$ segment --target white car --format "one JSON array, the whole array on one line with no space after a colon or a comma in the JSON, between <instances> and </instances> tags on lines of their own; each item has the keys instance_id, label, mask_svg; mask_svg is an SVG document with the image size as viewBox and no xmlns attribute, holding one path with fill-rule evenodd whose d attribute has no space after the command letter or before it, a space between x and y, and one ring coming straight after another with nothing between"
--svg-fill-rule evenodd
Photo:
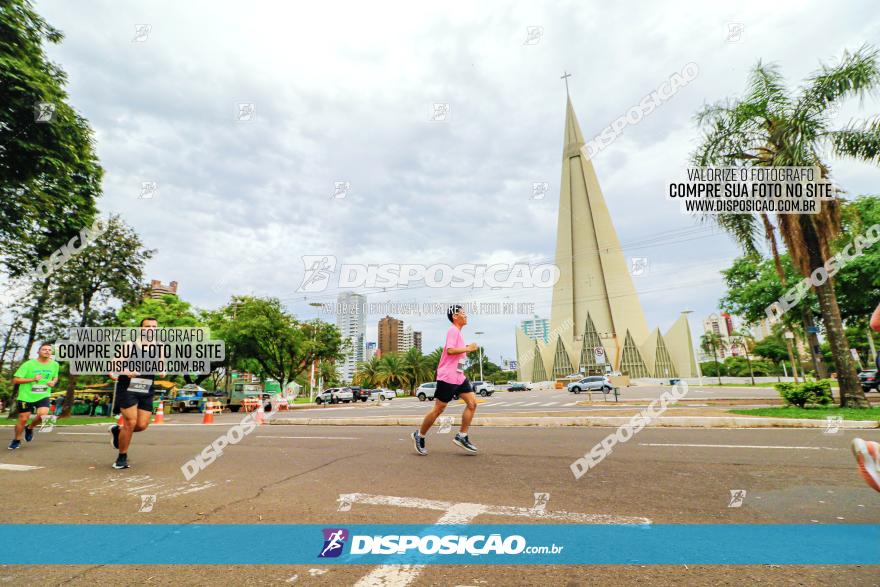
<instances>
[{"instance_id":1,"label":"white car","mask_svg":"<svg viewBox=\"0 0 880 587\"><path fill-rule=\"evenodd\" d=\"M614 388L607 376L590 376L571 383L567 387L568 391L577 394L581 393L583 391L602 391L604 394L609 392Z\"/></svg>"},{"instance_id":2,"label":"white car","mask_svg":"<svg viewBox=\"0 0 880 587\"><path fill-rule=\"evenodd\" d=\"M475 381L472 385L472 390L477 394L485 397L490 396L495 392L495 388L493 383L486 381Z\"/></svg>"},{"instance_id":3,"label":"white car","mask_svg":"<svg viewBox=\"0 0 880 587\"><path fill-rule=\"evenodd\" d=\"M328 403L333 404L342 402L347 403L354 401L354 395L350 388L330 388L318 395L315 399L316 404Z\"/></svg>"},{"instance_id":4,"label":"white car","mask_svg":"<svg viewBox=\"0 0 880 587\"><path fill-rule=\"evenodd\" d=\"M382 400L382 401L395 399L396 395L396 392L390 390L384 389L379 389L375 390L371 390L369 400L374 401Z\"/></svg>"},{"instance_id":5,"label":"white car","mask_svg":"<svg viewBox=\"0 0 880 587\"><path fill-rule=\"evenodd\" d=\"M436 382L428 382L420 385L416 392L417 397L420 401L433 400L434 398L436 387Z\"/></svg>"}]
</instances>

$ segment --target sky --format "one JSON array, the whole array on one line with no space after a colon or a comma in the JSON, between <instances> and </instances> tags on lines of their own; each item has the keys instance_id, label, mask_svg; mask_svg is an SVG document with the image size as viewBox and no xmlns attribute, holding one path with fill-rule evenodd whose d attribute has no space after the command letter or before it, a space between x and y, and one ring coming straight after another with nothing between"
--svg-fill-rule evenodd
<instances>
[{"instance_id":1,"label":"sky","mask_svg":"<svg viewBox=\"0 0 880 587\"><path fill-rule=\"evenodd\" d=\"M70 103L91 122L105 174L101 213L121 215L157 253L147 266L147 278L179 282L179 295L199 308L218 308L236 293L277 297L300 319L336 317L308 304L334 302L338 291L333 282L321 292L299 292L304 276L303 256L331 256L339 264L552 263L555 247L565 101L564 71L584 136L589 140L688 63L697 63L699 76L592 158L626 257L647 257L648 270L634 278L649 325L665 331L684 309L694 310L691 328L716 309L725 289L719 273L740 253L729 237L684 215L664 196L668 180L681 174L701 136L692 116L705 104L742 94L749 69L759 60L776 63L793 87L818 67L867 42L880 46L880 13L867 1L827 3L745 1L710 9L705 2L631 3L569 2L320 3L39 0L35 8L66 37L48 53L68 74ZM509 314L471 316L470 324L493 361L514 357L514 326L534 313L549 318L551 288L443 289L420 286L385 291L355 287L369 302L508 302L525 304ZM866 164L830 159L835 180L852 194L877 194L880 169ZM441 346L448 323L443 315L397 315L424 334L424 351ZM842 122L880 113L877 96L845 103L836 117ZM375 342L378 313L367 316L367 340ZM437 104L449 104L445 120L432 120ZM533 183L550 184L544 198L534 198Z\"/></svg>"}]
</instances>

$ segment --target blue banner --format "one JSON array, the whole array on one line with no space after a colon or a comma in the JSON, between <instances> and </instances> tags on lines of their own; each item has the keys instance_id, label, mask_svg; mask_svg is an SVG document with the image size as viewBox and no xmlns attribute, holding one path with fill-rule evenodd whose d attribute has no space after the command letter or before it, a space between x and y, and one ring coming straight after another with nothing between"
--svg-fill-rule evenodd
<instances>
[{"instance_id":1,"label":"blue banner","mask_svg":"<svg viewBox=\"0 0 880 587\"><path fill-rule=\"evenodd\" d=\"M880 525L358 525L336 526L330 525L210 524L188 525L114 525L104 524L58 525L29 524L25 525L0 525L0 564L315 564L485 564L580 565L637 564L721 564L746 565L769 564L880 565Z\"/></svg>"}]
</instances>

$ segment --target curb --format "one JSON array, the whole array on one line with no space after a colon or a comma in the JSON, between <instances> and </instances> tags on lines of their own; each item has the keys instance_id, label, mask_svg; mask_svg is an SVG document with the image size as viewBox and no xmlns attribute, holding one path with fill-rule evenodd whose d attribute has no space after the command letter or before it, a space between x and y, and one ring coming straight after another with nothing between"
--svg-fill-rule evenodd
<instances>
[{"instance_id":1,"label":"curb","mask_svg":"<svg viewBox=\"0 0 880 587\"><path fill-rule=\"evenodd\" d=\"M739 416L733 417L670 416L658 418L649 422L646 427L654 428L671 427L710 428L825 428L828 424L826 420L752 417ZM563 427L567 426L594 427L617 427L631 422L632 416L616 416L556 417L493 417L475 418L471 426L500 427ZM277 418L269 421L269 425L351 426L419 426L422 421L422 416L387 417L367 418ZM836 424L841 429L873 429L880 428L880 420L854 421L845 420ZM453 425L460 425L460 418L453 417Z\"/></svg>"}]
</instances>

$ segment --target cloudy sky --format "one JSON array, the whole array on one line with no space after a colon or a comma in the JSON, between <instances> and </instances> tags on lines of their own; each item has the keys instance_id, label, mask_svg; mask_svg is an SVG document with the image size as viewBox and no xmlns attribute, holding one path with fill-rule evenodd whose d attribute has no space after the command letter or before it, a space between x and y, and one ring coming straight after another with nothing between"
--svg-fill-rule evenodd
<instances>
[{"instance_id":1,"label":"cloudy sky","mask_svg":"<svg viewBox=\"0 0 880 587\"><path fill-rule=\"evenodd\" d=\"M880 16L870 1L826 3L748 1L710 10L704 2L621 4L574 2L319 3L39 0L35 7L67 37L49 55L68 72L71 103L92 122L105 175L101 212L121 214L158 253L148 266L148 277L179 282L181 297L202 308L218 307L236 293L276 296L301 318L320 316L308 302L333 302L337 289L302 294L303 255L332 255L341 263L509 263L553 260L566 92L560 76L568 70L571 95L585 136L591 138L690 61L699 65L699 77L593 158L626 257L647 257L648 272L634 278L650 325L666 329L684 308L701 318L715 310L724 287L718 274L739 253L729 238L682 215L664 196L666 181L680 173L699 137L691 116L704 104L741 93L749 67L761 59L779 64L792 86L818 66L867 41L880 46ZM550 289L442 291L421 286L390 292L367 290L369 302L493 301L531 303L540 316L548 316ZM514 356L513 328L525 315L473 317L492 360ZM879 170L867 165L831 160L836 180L852 193L878 193ZM424 333L426 351L442 344L445 316L400 316ZM839 121L880 113L880 100L845 103ZM447 121L431 121L433 104L449 104ZM550 183L544 199L531 197L533 182ZM376 340L376 314L368 317L367 340ZM240 104L253 104L255 116L240 121ZM152 198L142 198L143 182L156 182ZM351 185L344 197L334 197L337 182Z\"/></svg>"}]
</instances>

